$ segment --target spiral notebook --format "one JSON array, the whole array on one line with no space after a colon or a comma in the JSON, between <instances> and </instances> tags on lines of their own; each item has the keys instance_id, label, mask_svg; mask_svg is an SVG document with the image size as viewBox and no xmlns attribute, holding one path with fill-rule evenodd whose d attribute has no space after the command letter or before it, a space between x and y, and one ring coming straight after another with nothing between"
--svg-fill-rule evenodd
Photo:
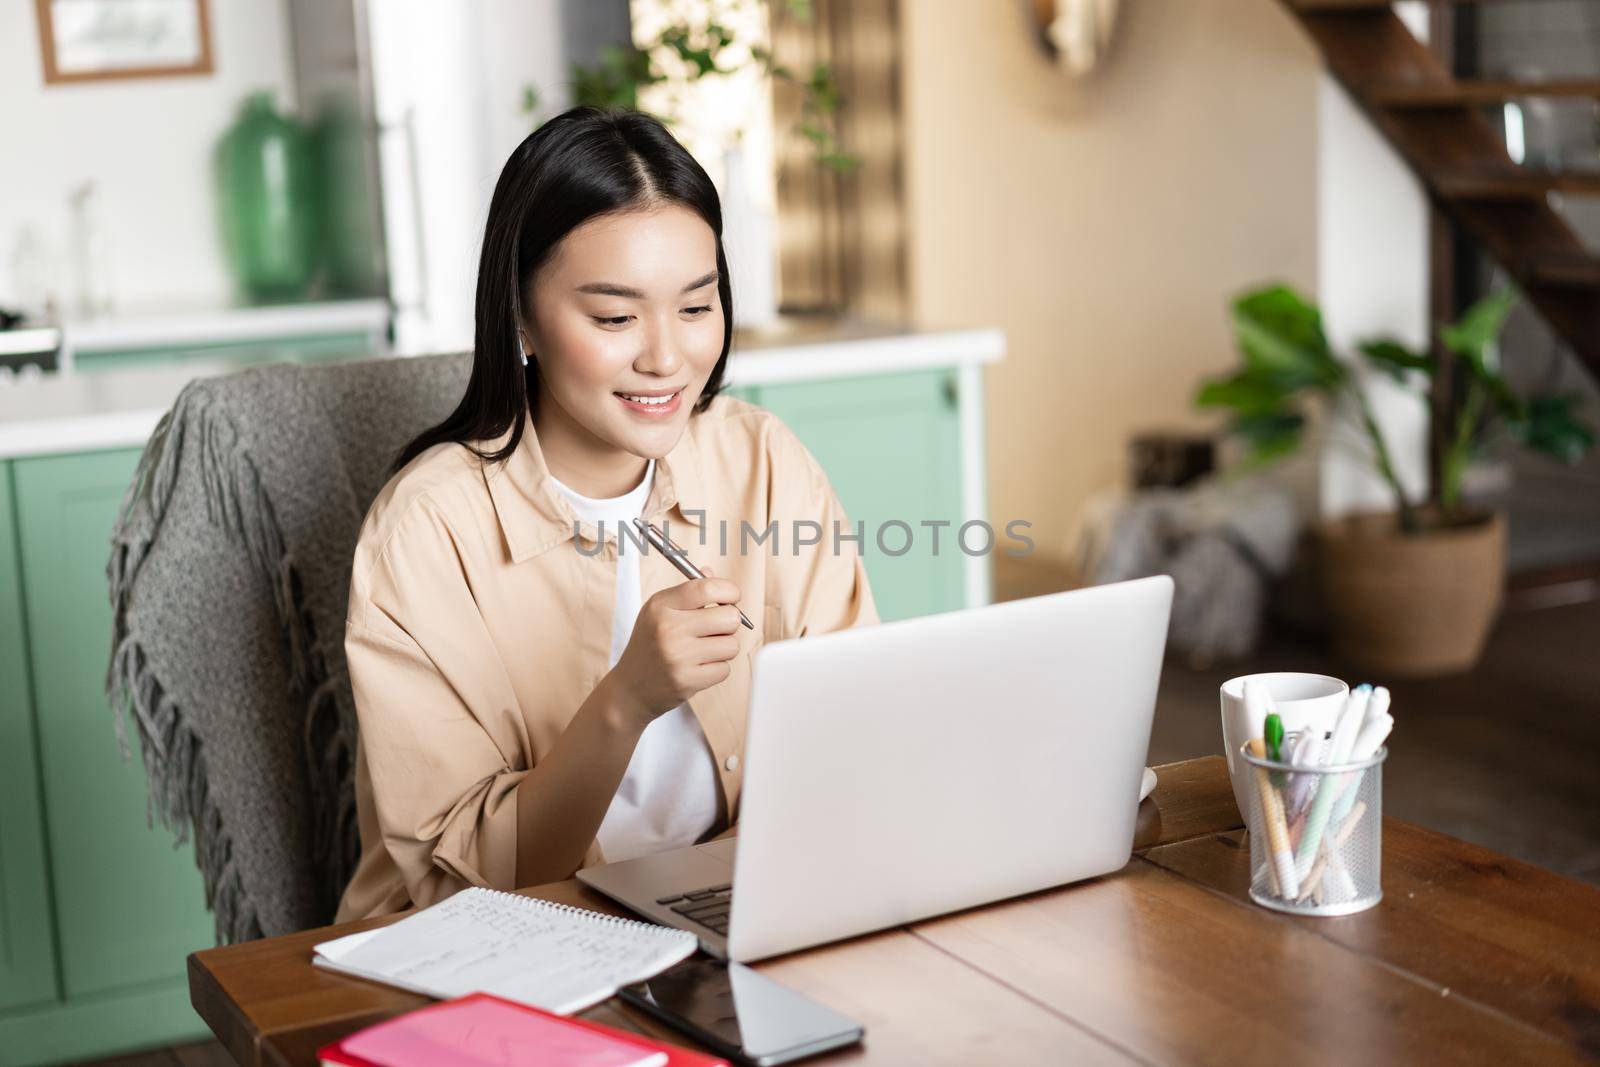
<instances>
[{"instance_id":1,"label":"spiral notebook","mask_svg":"<svg viewBox=\"0 0 1600 1067\"><path fill-rule=\"evenodd\" d=\"M317 944L312 962L319 966L443 999L481 991L563 1015L582 1010L613 995L619 987L644 980L693 954L699 942L692 933L509 893L474 887L385 927Z\"/></svg>"}]
</instances>

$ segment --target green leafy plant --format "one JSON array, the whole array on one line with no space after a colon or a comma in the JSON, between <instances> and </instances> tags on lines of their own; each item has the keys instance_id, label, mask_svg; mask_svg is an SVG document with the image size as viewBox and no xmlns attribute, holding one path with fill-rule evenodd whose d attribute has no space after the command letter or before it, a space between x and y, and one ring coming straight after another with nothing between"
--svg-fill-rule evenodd
<instances>
[{"instance_id":1,"label":"green leafy plant","mask_svg":"<svg viewBox=\"0 0 1600 1067\"><path fill-rule=\"evenodd\" d=\"M809 70L799 71L777 62L769 48L740 41L735 31L717 19L714 8L702 18L681 18L666 25L653 41L642 47L608 45L594 64L572 66L573 101L576 105L640 110L640 91L651 86L676 82L686 84L736 73L748 62L758 65L766 76L791 83L800 91L801 113L795 130L812 143L817 162L843 174L860 166L861 157L841 149L836 130L836 115L844 102L829 64L814 63ZM815 15L810 0L784 0L785 11L800 21L811 22ZM528 85L523 91L522 111L537 117L543 104L536 88ZM669 125L679 120L675 114L659 112L654 115Z\"/></svg>"},{"instance_id":2,"label":"green leafy plant","mask_svg":"<svg viewBox=\"0 0 1600 1067\"><path fill-rule=\"evenodd\" d=\"M1494 293L1470 307L1457 322L1439 327L1440 346L1463 372L1459 401L1446 413L1434 412L1430 442L1439 476L1428 501L1413 500L1398 479L1392 453L1375 416L1356 364L1340 359L1327 342L1318 308L1288 286L1274 285L1243 294L1232 306L1232 321L1244 363L1230 375L1203 382L1194 401L1200 407L1230 410L1229 431L1245 444L1244 465L1259 466L1292 454L1301 447L1309 424L1307 404L1314 399L1335 410L1345 402L1357 421L1375 468L1393 495L1400 527L1410 535L1423 532L1423 503L1431 503L1444 522L1460 516L1462 482L1469 464L1502 428L1525 447L1571 464L1579 461L1594 444L1594 432L1576 415L1577 396L1548 394L1520 398L1500 373L1492 347L1516 298L1510 290ZM1359 342L1356 349L1367 366L1418 392L1426 404L1424 386L1441 370L1433 353L1414 351L1390 338Z\"/></svg>"}]
</instances>

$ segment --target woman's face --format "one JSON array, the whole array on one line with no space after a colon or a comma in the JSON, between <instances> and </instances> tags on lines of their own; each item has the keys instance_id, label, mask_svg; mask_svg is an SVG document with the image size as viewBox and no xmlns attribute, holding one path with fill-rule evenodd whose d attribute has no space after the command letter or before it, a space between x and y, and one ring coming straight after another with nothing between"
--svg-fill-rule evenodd
<instances>
[{"instance_id":1,"label":"woman's face","mask_svg":"<svg viewBox=\"0 0 1600 1067\"><path fill-rule=\"evenodd\" d=\"M550 432L578 437L570 442L586 452L610 446L647 459L663 457L676 444L722 350L725 326L719 297L715 233L697 213L670 202L650 209L596 216L570 232L531 283L526 340L539 368L538 428L542 444Z\"/></svg>"}]
</instances>

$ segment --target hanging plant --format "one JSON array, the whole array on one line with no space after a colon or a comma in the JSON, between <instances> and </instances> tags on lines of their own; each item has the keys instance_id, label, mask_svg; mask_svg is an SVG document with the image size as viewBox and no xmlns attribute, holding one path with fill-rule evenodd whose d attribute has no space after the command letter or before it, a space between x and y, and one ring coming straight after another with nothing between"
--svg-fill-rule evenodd
<instances>
[{"instance_id":1,"label":"hanging plant","mask_svg":"<svg viewBox=\"0 0 1600 1067\"><path fill-rule=\"evenodd\" d=\"M843 149L837 134L837 114L844 101L829 64L818 62L803 72L777 62L768 46L741 40L735 30L717 18L715 10L708 10L703 16L676 18L643 47L607 45L595 63L572 65L573 104L609 109L648 110L641 108L641 91L657 85L686 85L739 73L754 64L768 78L786 81L800 92L801 113L794 130L811 142L817 163L843 174L860 166L860 157ZM542 99L536 87L529 85L523 89L522 111L542 121ZM785 0L784 8L790 16L809 24L815 16L810 0ZM669 126L680 121L670 108L647 109Z\"/></svg>"}]
</instances>

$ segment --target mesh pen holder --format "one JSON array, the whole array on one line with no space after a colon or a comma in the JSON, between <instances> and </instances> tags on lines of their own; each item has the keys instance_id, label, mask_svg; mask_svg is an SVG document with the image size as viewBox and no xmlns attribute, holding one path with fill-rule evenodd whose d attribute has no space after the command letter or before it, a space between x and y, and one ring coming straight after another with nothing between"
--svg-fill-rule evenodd
<instances>
[{"instance_id":1,"label":"mesh pen holder","mask_svg":"<svg viewBox=\"0 0 1600 1067\"><path fill-rule=\"evenodd\" d=\"M1381 779L1387 748L1381 748L1369 759L1339 765L1300 767L1255 756L1247 745L1241 746L1239 770L1249 776L1250 897L1259 905L1286 913L1319 916L1347 915L1367 909L1381 901ZM1290 750L1293 733L1282 748Z\"/></svg>"}]
</instances>

